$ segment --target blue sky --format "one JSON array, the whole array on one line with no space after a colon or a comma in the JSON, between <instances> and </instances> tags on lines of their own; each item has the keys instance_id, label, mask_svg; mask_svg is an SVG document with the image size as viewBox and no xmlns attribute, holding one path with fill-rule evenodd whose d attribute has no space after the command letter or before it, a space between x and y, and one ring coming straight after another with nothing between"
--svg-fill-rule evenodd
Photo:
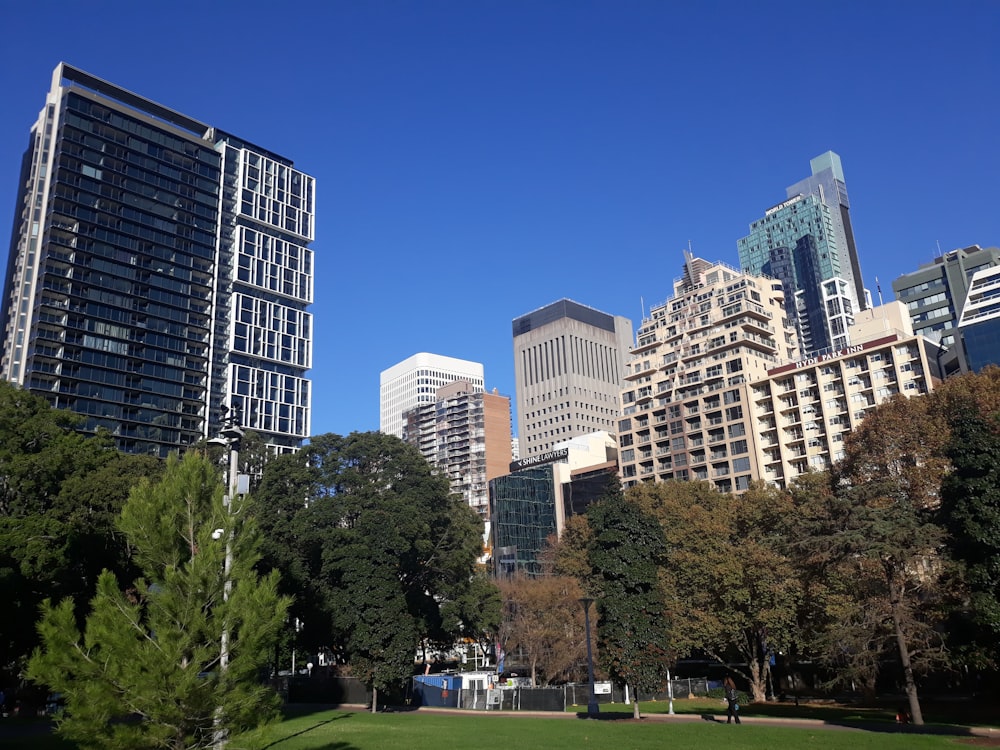
<instances>
[{"instance_id":1,"label":"blue sky","mask_svg":"<svg viewBox=\"0 0 1000 750\"><path fill-rule=\"evenodd\" d=\"M8 1L0 3L0 73L4 102L0 126L0 227L10 227L20 160L55 67L60 60L289 157L317 179L317 216L313 434L378 429L378 372L423 350L484 363L487 387L514 398L511 319L563 297L639 321L642 310L669 297L689 242L696 256L738 265L736 241L795 182L809 175L809 159L830 149L842 156L865 283L876 297L875 277L889 300L892 279L955 247L1000 245L1000 56L996 54L1000 1L848 0L839 3L606 0L476 0L164 3Z\"/></svg>"}]
</instances>

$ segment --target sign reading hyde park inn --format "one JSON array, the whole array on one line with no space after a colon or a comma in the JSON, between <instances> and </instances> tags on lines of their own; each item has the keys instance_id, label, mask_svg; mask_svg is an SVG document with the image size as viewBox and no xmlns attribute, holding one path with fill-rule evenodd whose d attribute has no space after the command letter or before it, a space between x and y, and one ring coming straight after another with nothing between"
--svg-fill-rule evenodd
<instances>
[{"instance_id":1,"label":"sign reading hyde park inn","mask_svg":"<svg viewBox=\"0 0 1000 750\"><path fill-rule=\"evenodd\" d=\"M807 358L766 371L769 377L786 372L810 367L828 361L854 354L898 340L899 335L891 335L859 344L845 347Z\"/></svg>"}]
</instances>

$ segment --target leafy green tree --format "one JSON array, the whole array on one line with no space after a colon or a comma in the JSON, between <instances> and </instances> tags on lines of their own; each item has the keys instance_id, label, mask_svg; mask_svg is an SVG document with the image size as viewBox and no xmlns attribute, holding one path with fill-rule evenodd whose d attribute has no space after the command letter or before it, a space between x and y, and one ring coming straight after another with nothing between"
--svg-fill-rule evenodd
<instances>
[{"instance_id":1,"label":"leafy green tree","mask_svg":"<svg viewBox=\"0 0 1000 750\"><path fill-rule=\"evenodd\" d=\"M877 594L881 582L862 575L856 564L835 565L823 554L816 554L810 541L814 534L824 535L829 526L829 518L841 501L833 492L830 475L826 472L813 472L798 476L789 489L794 507L789 517L790 551L797 567L801 571L802 603L798 617L798 631L789 648L789 656L814 660L828 668L829 677L823 684L826 688L841 687L860 690L871 700L875 699L876 683L885 654L885 644L890 635L884 603ZM791 690L796 690L798 686L794 672L787 675Z\"/></svg>"},{"instance_id":2,"label":"leafy green tree","mask_svg":"<svg viewBox=\"0 0 1000 750\"><path fill-rule=\"evenodd\" d=\"M662 582L665 591L666 619L671 625L671 637L678 654L704 653L723 665L742 661L748 668L730 667L748 681L754 701L765 701L770 676L771 658L776 652L788 650L794 639L801 596L801 576L788 551L786 527L792 502L785 492L758 484L740 496L720 493L708 482L669 482L657 484L644 484L631 488L628 496L659 520L667 541Z\"/></svg>"},{"instance_id":3,"label":"leafy green tree","mask_svg":"<svg viewBox=\"0 0 1000 750\"><path fill-rule=\"evenodd\" d=\"M501 624L502 604L501 593L497 585L489 575L484 566L477 565L468 586L458 588L450 599L441 602L441 613L444 632L457 634L458 638L468 642L476 642L483 653L487 654L494 650L497 644L497 637Z\"/></svg>"},{"instance_id":4,"label":"leafy green tree","mask_svg":"<svg viewBox=\"0 0 1000 750\"><path fill-rule=\"evenodd\" d=\"M634 718L639 718L638 692L655 692L664 685L671 655L668 639L668 629L664 620L666 609L660 582L660 571L666 557L666 545L662 529L656 519L637 504L626 500L617 482L611 482L605 496L588 508L587 517L592 534L588 557L597 588L598 630L598 649L602 663L614 680L633 686L636 693L633 709Z\"/></svg>"},{"instance_id":5,"label":"leafy green tree","mask_svg":"<svg viewBox=\"0 0 1000 750\"><path fill-rule=\"evenodd\" d=\"M299 453L274 460L265 469L257 501L269 517L264 528L268 563L287 572L303 598L301 614L314 644L331 647L374 692L373 711L377 705L378 692L395 686L412 673L413 659L421 640L448 646L477 627L457 614L470 608L464 600L471 588L482 586L474 574L476 558L482 553L482 520L451 491L447 479L434 472L418 450L395 437L377 433L353 433L345 437L329 434L316 437Z\"/></svg>"},{"instance_id":6,"label":"leafy green tree","mask_svg":"<svg viewBox=\"0 0 1000 750\"><path fill-rule=\"evenodd\" d=\"M864 421L845 441L845 458L834 467L833 477L837 502L828 505L829 514L809 540L813 554L833 565L848 566L863 580L880 584L867 591L872 612L885 607L899 659L913 723L923 724L915 674L947 658L936 627L942 614L940 609L949 560L944 550L944 529L935 522L942 479L949 466L944 450L948 439L947 425L929 409L928 398L907 399L900 396L883 403L867 414Z\"/></svg>"},{"instance_id":7,"label":"leafy green tree","mask_svg":"<svg viewBox=\"0 0 1000 750\"><path fill-rule=\"evenodd\" d=\"M976 666L993 666L1000 662L1000 518L1000 367L987 367L982 372L953 378L931 394L932 408L946 420L951 430L947 451L952 466L942 482L939 523L948 530L947 545L952 557L963 565L963 580L968 599L963 606L956 607L948 629L952 645L961 653L964 660Z\"/></svg>"},{"instance_id":8,"label":"leafy green tree","mask_svg":"<svg viewBox=\"0 0 1000 750\"><path fill-rule=\"evenodd\" d=\"M57 724L59 733L86 748L192 748L222 745L229 734L252 727L277 714L278 697L258 680L289 603L277 593L277 574L261 578L255 571L257 538L252 522L237 502L227 511L216 465L195 451L169 458L162 481L145 481L133 489L118 521L143 575L124 591L113 572L101 573L83 632L78 628L72 599L44 605L38 628L43 642L29 662L28 677L66 696L66 710Z\"/></svg>"},{"instance_id":9,"label":"leafy green tree","mask_svg":"<svg viewBox=\"0 0 1000 750\"><path fill-rule=\"evenodd\" d=\"M0 682L5 683L21 671L24 661L39 641L34 622L42 599L73 597L79 616L96 589L96 581L101 571L107 568L130 580L133 575L123 537L114 526L130 488L144 476L154 476L162 470L159 460L148 456L130 456L118 453L106 433L89 438L75 431L81 418L69 412L52 409L45 400L5 383L0 383L0 594L7 607L7 617L0 619Z\"/></svg>"}]
</instances>

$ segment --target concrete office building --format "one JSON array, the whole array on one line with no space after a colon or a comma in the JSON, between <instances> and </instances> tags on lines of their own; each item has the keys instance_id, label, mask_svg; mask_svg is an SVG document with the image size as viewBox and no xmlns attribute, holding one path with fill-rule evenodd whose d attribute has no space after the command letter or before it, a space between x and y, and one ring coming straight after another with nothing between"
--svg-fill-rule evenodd
<instances>
[{"instance_id":1,"label":"concrete office building","mask_svg":"<svg viewBox=\"0 0 1000 750\"><path fill-rule=\"evenodd\" d=\"M802 351L809 353L841 347L848 343L847 329L852 325L855 313L871 306L863 286L859 261L850 219L848 198L839 156L831 151L811 160L812 176L788 188L786 200L768 209L763 217L750 225L750 234L737 242L741 268L752 275L765 275L780 280L784 286L788 316L798 329Z\"/></svg>"},{"instance_id":2,"label":"concrete office building","mask_svg":"<svg viewBox=\"0 0 1000 750\"><path fill-rule=\"evenodd\" d=\"M478 391L468 381L460 380L437 389L434 402L419 405L404 414L403 439L418 447L423 455L449 479L453 492L459 495L484 518L489 514L488 481L507 473L512 460L511 441L510 399L495 392L489 393Z\"/></svg>"},{"instance_id":3,"label":"concrete office building","mask_svg":"<svg viewBox=\"0 0 1000 750\"><path fill-rule=\"evenodd\" d=\"M440 355L423 352L415 354L380 373L380 432L402 437L404 425L403 414L419 405L435 403L437 388L459 380L467 381L475 392L484 392L484 369L483 364Z\"/></svg>"},{"instance_id":4,"label":"concrete office building","mask_svg":"<svg viewBox=\"0 0 1000 750\"><path fill-rule=\"evenodd\" d=\"M312 361L312 316L306 311L313 298L314 180L281 156L63 63L55 69L46 102L31 132L19 179L18 200L6 273L2 319L2 377L48 399L52 405L86 416L85 430L109 429L123 451L162 456L217 433L229 407L235 410L243 427L262 434L275 451L293 450L310 434L310 381L304 377Z\"/></svg>"},{"instance_id":5,"label":"concrete office building","mask_svg":"<svg viewBox=\"0 0 1000 750\"><path fill-rule=\"evenodd\" d=\"M549 452L555 444L576 436L602 430L614 433L618 418L618 399L625 359L632 340L632 322L628 318L610 315L567 299L563 299L517 318L512 322L519 451L523 459Z\"/></svg>"},{"instance_id":6,"label":"concrete office building","mask_svg":"<svg viewBox=\"0 0 1000 750\"><path fill-rule=\"evenodd\" d=\"M945 368L950 373L969 370L962 348L956 338L956 330L969 293L970 281L976 272L1000 265L1000 248L974 245L948 252L921 266L916 270L902 275L892 282L893 293L908 309L914 332L938 342L949 351L945 357Z\"/></svg>"},{"instance_id":7,"label":"concrete office building","mask_svg":"<svg viewBox=\"0 0 1000 750\"><path fill-rule=\"evenodd\" d=\"M898 394L911 396L928 393L941 378L937 363L938 348L935 343L914 333L904 306L897 301L861 313L851 333L851 345L839 350L786 363L769 370L764 378L751 384L752 432L761 472L758 478L784 488L796 477L810 470L825 470L844 456L844 436L858 426L872 408Z\"/></svg>"},{"instance_id":8,"label":"concrete office building","mask_svg":"<svg viewBox=\"0 0 1000 750\"><path fill-rule=\"evenodd\" d=\"M761 472L754 446L754 426L750 411L749 382L766 376L767 369L798 356L796 332L785 314L783 288L779 281L741 272L722 263L711 263L685 253L684 277L674 283L673 298L651 308L649 317L642 322L626 368L621 396L622 412L618 430L621 475L624 487L643 481L704 480L713 482L721 492L743 492Z\"/></svg>"}]
</instances>

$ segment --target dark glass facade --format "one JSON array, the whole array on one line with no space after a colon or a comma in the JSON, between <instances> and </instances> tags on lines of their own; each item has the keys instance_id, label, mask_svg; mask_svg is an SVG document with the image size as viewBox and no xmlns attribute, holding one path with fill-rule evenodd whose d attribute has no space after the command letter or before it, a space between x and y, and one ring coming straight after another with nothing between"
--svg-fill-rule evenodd
<instances>
[{"instance_id":1,"label":"dark glass facade","mask_svg":"<svg viewBox=\"0 0 1000 750\"><path fill-rule=\"evenodd\" d=\"M549 464L521 470L490 481L490 516L492 525L494 569L497 576L509 576L519 571L536 576L541 572L539 557L549 536L556 533L556 489L553 466Z\"/></svg>"},{"instance_id":2,"label":"dark glass facade","mask_svg":"<svg viewBox=\"0 0 1000 750\"><path fill-rule=\"evenodd\" d=\"M42 346L36 347L26 387L48 394L52 404L87 416L87 429L111 429L124 451L160 453L196 441L203 433L215 266L220 156L214 149L171 135L158 128L93 101L79 93L68 92L58 129L49 203L40 257L37 324L33 333Z\"/></svg>"},{"instance_id":3,"label":"dark glass facade","mask_svg":"<svg viewBox=\"0 0 1000 750\"><path fill-rule=\"evenodd\" d=\"M1000 318L992 318L979 323L964 326L960 328L967 363L970 370L976 373L988 365L1000 365Z\"/></svg>"},{"instance_id":4,"label":"dark glass facade","mask_svg":"<svg viewBox=\"0 0 1000 750\"><path fill-rule=\"evenodd\" d=\"M308 382L302 378L309 365L310 319L303 311L312 293L311 253L302 246L311 239L312 182L279 157L248 146L223 133L66 65L58 66L46 106L35 126L22 168L17 221L8 258L3 315L2 377L44 396L55 406L83 414L88 432L104 428L114 433L120 450L162 456L216 433L225 407L234 405L244 416L243 426L256 430L277 447L293 447L308 434ZM250 180L263 162L279 180L259 186Z\"/></svg>"}]
</instances>

